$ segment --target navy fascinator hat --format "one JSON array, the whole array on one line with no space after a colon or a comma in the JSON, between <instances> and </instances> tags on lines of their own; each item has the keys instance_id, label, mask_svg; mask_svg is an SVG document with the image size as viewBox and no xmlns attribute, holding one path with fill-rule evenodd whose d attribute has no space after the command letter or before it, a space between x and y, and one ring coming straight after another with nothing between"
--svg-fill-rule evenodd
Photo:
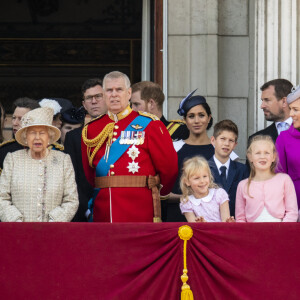
<instances>
[{"instance_id":1,"label":"navy fascinator hat","mask_svg":"<svg viewBox=\"0 0 300 300\"><path fill-rule=\"evenodd\" d=\"M85 116L85 110L83 106L78 109L75 108L75 107L68 109L61 114L62 121L67 123L74 124L79 124L84 122Z\"/></svg>"},{"instance_id":2,"label":"navy fascinator hat","mask_svg":"<svg viewBox=\"0 0 300 300\"><path fill-rule=\"evenodd\" d=\"M190 109L195 106L198 105L206 103L206 99L202 96L196 95L197 96L193 96L197 89L195 89L195 90L187 95L180 103L179 108L177 111L177 113L181 116L185 116Z\"/></svg>"}]
</instances>

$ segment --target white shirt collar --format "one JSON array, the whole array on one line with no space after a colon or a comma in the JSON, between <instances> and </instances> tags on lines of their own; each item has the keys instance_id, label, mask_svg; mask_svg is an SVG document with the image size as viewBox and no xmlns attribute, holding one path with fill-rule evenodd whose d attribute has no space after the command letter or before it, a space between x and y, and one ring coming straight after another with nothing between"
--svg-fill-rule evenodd
<instances>
[{"instance_id":1,"label":"white shirt collar","mask_svg":"<svg viewBox=\"0 0 300 300\"><path fill-rule=\"evenodd\" d=\"M234 161L238 159L239 157L233 150L230 154L230 156L229 156L232 161Z\"/></svg>"},{"instance_id":2,"label":"white shirt collar","mask_svg":"<svg viewBox=\"0 0 300 300\"><path fill-rule=\"evenodd\" d=\"M225 166L226 168L226 177L228 174L228 172L230 164L230 158L227 160L225 164L222 164L215 156L214 154L213 158L215 162L219 172L219 174L221 174L220 169L221 166Z\"/></svg>"},{"instance_id":3,"label":"white shirt collar","mask_svg":"<svg viewBox=\"0 0 300 300\"><path fill-rule=\"evenodd\" d=\"M193 204L197 206L198 206L202 203L200 202L210 202L212 200L215 190L214 188L210 188L209 191L208 195L202 198L198 198L200 199L194 197L194 195L191 195L190 194L189 199L192 203Z\"/></svg>"}]
</instances>

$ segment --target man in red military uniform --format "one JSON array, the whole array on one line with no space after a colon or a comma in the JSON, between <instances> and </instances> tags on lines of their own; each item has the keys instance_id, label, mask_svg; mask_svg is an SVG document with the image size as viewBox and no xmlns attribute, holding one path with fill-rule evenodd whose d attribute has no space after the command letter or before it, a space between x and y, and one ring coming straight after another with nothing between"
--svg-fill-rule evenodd
<instances>
[{"instance_id":1,"label":"man in red military uniform","mask_svg":"<svg viewBox=\"0 0 300 300\"><path fill-rule=\"evenodd\" d=\"M103 83L104 95L108 110L107 114L101 116L87 124L82 132L82 155L84 171L88 180L95 188L95 192L93 212L93 220L97 222L152 222L156 216L157 204L152 200L156 198L154 189L149 189L152 176L159 175L161 187L160 195L165 196L170 192L177 175L177 157L169 134L163 123L155 115L132 111L129 105L131 94L130 81L125 74L116 71L108 74L104 77Z\"/></svg>"}]
</instances>

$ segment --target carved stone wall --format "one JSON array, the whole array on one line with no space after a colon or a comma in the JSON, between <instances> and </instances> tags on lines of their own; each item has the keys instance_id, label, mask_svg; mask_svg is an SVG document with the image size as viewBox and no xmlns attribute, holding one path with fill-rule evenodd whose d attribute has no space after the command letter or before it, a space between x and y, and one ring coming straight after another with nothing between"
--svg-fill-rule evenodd
<instances>
[{"instance_id":1,"label":"carved stone wall","mask_svg":"<svg viewBox=\"0 0 300 300\"><path fill-rule=\"evenodd\" d=\"M243 160L245 156L248 136L268 125L265 121L263 112L260 108L261 98L260 86L266 81L277 78L285 78L289 80L295 85L300 83L300 37L299 22L300 0L219 0L168 0L168 106L169 118L178 118L177 111L178 105L181 99L197 87L197 93L204 95L212 109L213 118L215 122L224 119L230 119L237 123L239 130L239 137L236 151Z\"/></svg>"}]
</instances>

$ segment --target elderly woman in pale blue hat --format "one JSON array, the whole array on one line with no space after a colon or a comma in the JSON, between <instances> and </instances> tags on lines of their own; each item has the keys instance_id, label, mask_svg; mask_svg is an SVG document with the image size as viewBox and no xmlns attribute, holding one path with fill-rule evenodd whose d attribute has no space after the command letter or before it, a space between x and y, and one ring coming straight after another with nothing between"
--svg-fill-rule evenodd
<instances>
[{"instance_id":1,"label":"elderly woman in pale blue hat","mask_svg":"<svg viewBox=\"0 0 300 300\"><path fill-rule=\"evenodd\" d=\"M1 221L14 222L47 222L55 221L60 222L71 221L77 210L78 206L78 197L73 167L69 155L62 152L49 149L48 145L57 141L60 137L60 130L56 127L52 125L53 117L53 109L47 107L34 109L25 114L21 119L22 126L16 133L15 137L18 143L29 148L9 153L8 153L4 161L4 165L0 180L0 217Z\"/></svg>"},{"instance_id":2,"label":"elderly woman in pale blue hat","mask_svg":"<svg viewBox=\"0 0 300 300\"><path fill-rule=\"evenodd\" d=\"M300 157L299 153L300 145L300 85L292 89L291 93L287 97L287 102L290 108L290 115L293 119L293 123L288 130L281 133L277 139L276 143L276 147L278 152L279 160L279 164L278 171L286 173L292 178L296 190L298 205L300 208Z\"/></svg>"}]
</instances>

